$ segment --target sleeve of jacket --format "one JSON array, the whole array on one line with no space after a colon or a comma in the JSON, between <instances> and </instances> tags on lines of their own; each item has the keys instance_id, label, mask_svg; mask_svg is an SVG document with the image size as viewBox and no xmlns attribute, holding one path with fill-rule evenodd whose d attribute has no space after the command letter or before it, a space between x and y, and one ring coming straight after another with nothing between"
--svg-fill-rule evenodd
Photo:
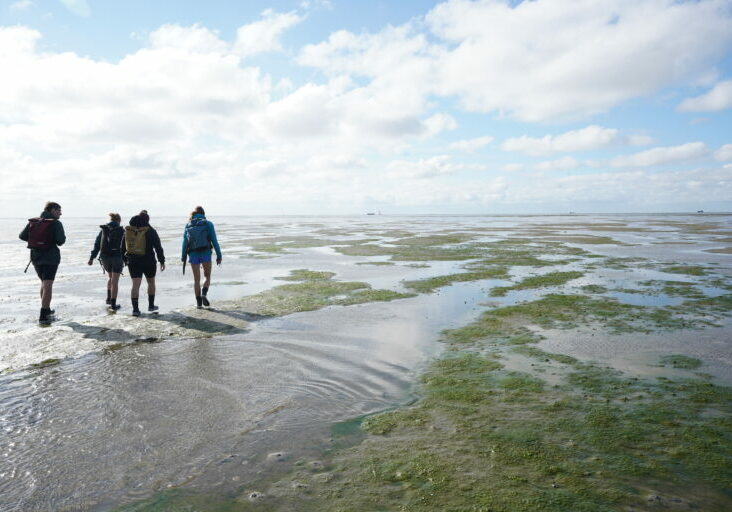
<instances>
[{"instance_id":1,"label":"sleeve of jacket","mask_svg":"<svg viewBox=\"0 0 732 512\"><path fill-rule=\"evenodd\" d=\"M183 235L182 241L182 245L181 260L184 261L186 257L187 253L187 243L186 236L188 224L185 225Z\"/></svg>"},{"instance_id":2,"label":"sleeve of jacket","mask_svg":"<svg viewBox=\"0 0 732 512\"><path fill-rule=\"evenodd\" d=\"M62 224L60 221L56 220L54 224L55 232L54 231L55 237L56 246L60 246L64 244L66 240L65 232Z\"/></svg>"},{"instance_id":3,"label":"sleeve of jacket","mask_svg":"<svg viewBox=\"0 0 732 512\"><path fill-rule=\"evenodd\" d=\"M99 253L101 245L102 230L101 232L101 229L95 240L93 248L90 255L90 260L92 260L96 258Z\"/></svg>"},{"instance_id":4,"label":"sleeve of jacket","mask_svg":"<svg viewBox=\"0 0 732 512\"><path fill-rule=\"evenodd\" d=\"M27 242L29 237L29 232L30 224L26 224L25 228L23 229L19 235L20 239Z\"/></svg>"},{"instance_id":5,"label":"sleeve of jacket","mask_svg":"<svg viewBox=\"0 0 732 512\"><path fill-rule=\"evenodd\" d=\"M126 249L126 245L125 234L123 230L123 232L121 242L121 256L124 265L128 265L128 259Z\"/></svg>"},{"instance_id":6,"label":"sleeve of jacket","mask_svg":"<svg viewBox=\"0 0 732 512\"><path fill-rule=\"evenodd\" d=\"M217 259L222 259L222 254L217 238L215 231L214 224L208 220L208 229L211 242L216 252Z\"/></svg>"},{"instance_id":7,"label":"sleeve of jacket","mask_svg":"<svg viewBox=\"0 0 732 512\"><path fill-rule=\"evenodd\" d=\"M161 244L160 238L156 230L151 229L152 240L154 249L159 263L164 264L165 260L164 251Z\"/></svg>"}]
</instances>

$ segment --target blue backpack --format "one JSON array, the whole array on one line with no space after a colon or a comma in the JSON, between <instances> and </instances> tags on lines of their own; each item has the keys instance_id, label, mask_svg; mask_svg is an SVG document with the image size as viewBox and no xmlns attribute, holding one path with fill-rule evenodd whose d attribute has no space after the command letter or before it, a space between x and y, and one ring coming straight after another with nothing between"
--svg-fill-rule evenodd
<instances>
[{"instance_id":1,"label":"blue backpack","mask_svg":"<svg viewBox=\"0 0 732 512\"><path fill-rule=\"evenodd\" d=\"M207 223L206 219L192 219L186 228L186 233L188 252L192 252L205 250L209 250L211 245Z\"/></svg>"}]
</instances>

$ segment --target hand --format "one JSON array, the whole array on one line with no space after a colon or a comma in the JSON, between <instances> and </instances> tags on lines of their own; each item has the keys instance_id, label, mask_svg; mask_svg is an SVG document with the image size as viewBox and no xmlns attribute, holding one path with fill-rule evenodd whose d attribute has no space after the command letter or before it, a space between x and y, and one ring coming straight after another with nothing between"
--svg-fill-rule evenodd
<instances>
[{"instance_id":1,"label":"hand","mask_svg":"<svg viewBox=\"0 0 732 512\"><path fill-rule=\"evenodd\" d=\"M222 258L218 258L216 259L216 263L219 267L220 266L222 262Z\"/></svg>"},{"instance_id":2,"label":"hand","mask_svg":"<svg viewBox=\"0 0 732 512\"><path fill-rule=\"evenodd\" d=\"M165 270L166 266L165 267L165 263L160 263L160 268L161 272Z\"/></svg>"},{"instance_id":3,"label":"hand","mask_svg":"<svg viewBox=\"0 0 732 512\"><path fill-rule=\"evenodd\" d=\"M186 262L186 257L182 257L181 260L181 261L184 265Z\"/></svg>"},{"instance_id":4,"label":"hand","mask_svg":"<svg viewBox=\"0 0 732 512\"><path fill-rule=\"evenodd\" d=\"M93 260L91 257L88 261L88 265L91 266L93 264Z\"/></svg>"}]
</instances>

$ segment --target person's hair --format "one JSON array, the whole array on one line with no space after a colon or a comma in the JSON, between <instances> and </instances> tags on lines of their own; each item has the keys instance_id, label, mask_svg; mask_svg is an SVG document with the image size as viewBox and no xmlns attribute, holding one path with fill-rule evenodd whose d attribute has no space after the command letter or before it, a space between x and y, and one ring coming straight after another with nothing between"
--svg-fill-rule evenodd
<instances>
[{"instance_id":1,"label":"person's hair","mask_svg":"<svg viewBox=\"0 0 732 512\"><path fill-rule=\"evenodd\" d=\"M49 201L50 202L47 202L44 208L44 211L49 212L54 209L60 209L61 207L58 203Z\"/></svg>"},{"instance_id":2,"label":"person's hair","mask_svg":"<svg viewBox=\"0 0 732 512\"><path fill-rule=\"evenodd\" d=\"M111 212L108 214L111 221L119 223L121 222L121 217L119 213L115 213Z\"/></svg>"},{"instance_id":3,"label":"person's hair","mask_svg":"<svg viewBox=\"0 0 732 512\"><path fill-rule=\"evenodd\" d=\"M201 206L196 206L190 215L191 219L192 219L194 215L199 214L204 215L205 217L205 212L203 207Z\"/></svg>"},{"instance_id":4,"label":"person's hair","mask_svg":"<svg viewBox=\"0 0 732 512\"><path fill-rule=\"evenodd\" d=\"M148 223L149 223L150 218L147 210L142 209L138 215L142 224L144 225Z\"/></svg>"}]
</instances>

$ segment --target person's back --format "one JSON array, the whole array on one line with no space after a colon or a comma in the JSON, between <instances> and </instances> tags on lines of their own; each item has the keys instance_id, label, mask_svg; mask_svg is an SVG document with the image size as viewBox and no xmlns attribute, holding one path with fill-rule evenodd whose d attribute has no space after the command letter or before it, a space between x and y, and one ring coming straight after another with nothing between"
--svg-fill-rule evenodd
<instances>
[{"instance_id":1,"label":"person's back","mask_svg":"<svg viewBox=\"0 0 732 512\"><path fill-rule=\"evenodd\" d=\"M124 250L125 242L124 229L120 226L121 216L117 213L109 213L110 221L106 224L100 226L100 231L95 240L95 242L89 258L88 265L92 265L95 258L99 255L103 269L108 274L106 303L110 311L115 312L121 307L117 302L118 285L118 281L125 264Z\"/></svg>"},{"instance_id":2,"label":"person's back","mask_svg":"<svg viewBox=\"0 0 732 512\"><path fill-rule=\"evenodd\" d=\"M139 316L139 289L143 275L147 278L148 292L148 312L156 312L159 308L154 304L156 288L155 284L156 268L156 256L162 272L165 268L165 256L158 233L149 223L149 214L144 210L130 219L130 225L125 228L126 254L130 275L133 281L131 296L133 308L133 316Z\"/></svg>"},{"instance_id":3,"label":"person's back","mask_svg":"<svg viewBox=\"0 0 732 512\"><path fill-rule=\"evenodd\" d=\"M20 239L27 242L30 250L30 260L41 282L41 307L39 319L39 324L46 325L51 321L53 312L50 308L53 284L61 258L59 247L65 243L66 239L63 226L59 219L62 213L60 204L53 202L48 202L40 216L36 218L29 219L28 223L19 235Z\"/></svg>"},{"instance_id":4,"label":"person's back","mask_svg":"<svg viewBox=\"0 0 732 512\"><path fill-rule=\"evenodd\" d=\"M206 219L204 209L198 205L192 212L189 220L184 229L181 260L185 266L186 258L190 264L194 279L194 291L198 308L210 305L207 294L210 285L211 265L211 251L215 249L217 257L216 261L219 266L222 260L222 255L213 223ZM200 283L200 273L202 266L204 274L204 282L202 287Z\"/></svg>"}]
</instances>

